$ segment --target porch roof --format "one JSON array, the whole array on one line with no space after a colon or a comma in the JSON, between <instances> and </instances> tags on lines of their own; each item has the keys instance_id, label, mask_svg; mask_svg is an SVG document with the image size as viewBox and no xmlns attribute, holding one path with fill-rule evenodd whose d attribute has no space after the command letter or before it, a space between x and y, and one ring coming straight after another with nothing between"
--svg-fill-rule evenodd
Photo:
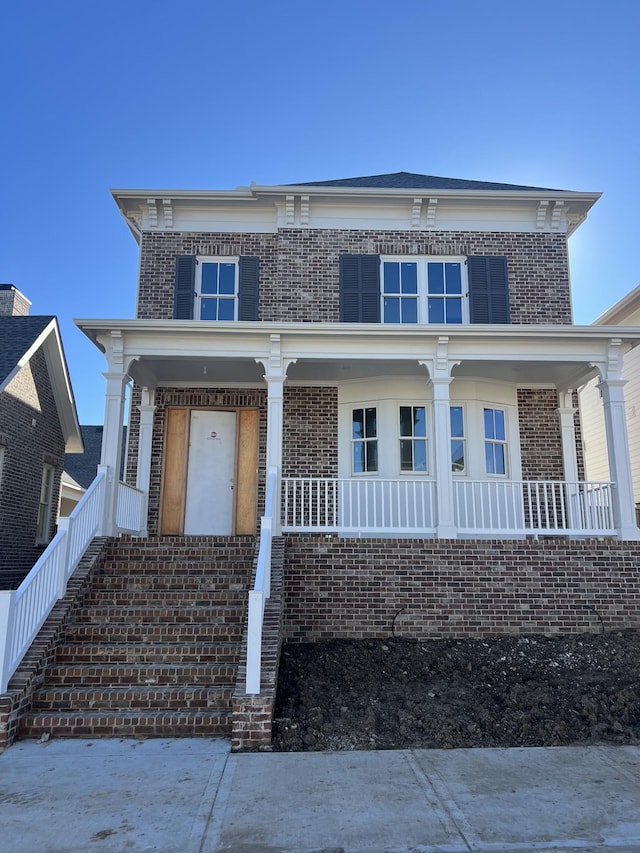
<instances>
[{"instance_id":1,"label":"porch roof","mask_svg":"<svg viewBox=\"0 0 640 853\"><path fill-rule=\"evenodd\" d=\"M571 391L599 372L604 377L620 370L624 354L640 343L640 326L461 325L382 326L378 324L237 322L163 320L79 319L74 322L106 356L110 371L121 370L146 387L176 384L195 386L228 385L262 385L265 373L286 373L290 383L325 384L376 377L451 375L455 378L483 377L523 386L548 386Z\"/></svg>"}]
</instances>

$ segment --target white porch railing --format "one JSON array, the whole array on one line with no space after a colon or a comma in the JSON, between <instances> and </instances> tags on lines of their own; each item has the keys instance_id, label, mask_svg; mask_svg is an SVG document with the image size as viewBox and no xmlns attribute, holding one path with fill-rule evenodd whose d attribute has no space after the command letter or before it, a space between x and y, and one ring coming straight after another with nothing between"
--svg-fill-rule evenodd
<instances>
[{"instance_id":1,"label":"white porch railing","mask_svg":"<svg viewBox=\"0 0 640 853\"><path fill-rule=\"evenodd\" d=\"M117 496L116 525L119 530L125 532L139 532L145 528L144 516L146 505L146 495L143 491L122 482L118 482L117 487L118 491Z\"/></svg>"},{"instance_id":2,"label":"white porch railing","mask_svg":"<svg viewBox=\"0 0 640 853\"><path fill-rule=\"evenodd\" d=\"M455 480L454 485L454 506L456 525L460 531L469 534L511 535L515 534L570 535L614 535L615 531L612 506L611 483L547 481L477 481Z\"/></svg>"},{"instance_id":3,"label":"white porch railing","mask_svg":"<svg viewBox=\"0 0 640 853\"><path fill-rule=\"evenodd\" d=\"M57 533L17 590L0 590L0 693L6 692L9 681L58 599L64 596L68 581L94 537L101 534L108 480L107 470L103 469L97 476L69 517L59 519ZM144 493L123 483L118 483L116 519L118 527L126 532L138 532L143 529Z\"/></svg>"},{"instance_id":4,"label":"white porch railing","mask_svg":"<svg viewBox=\"0 0 640 853\"><path fill-rule=\"evenodd\" d=\"M68 580L92 540L99 530L103 514L103 506L106 490L106 475L100 472L68 519L60 519L57 533L17 590L0 590L0 694L6 691L9 680L58 599L64 595Z\"/></svg>"},{"instance_id":5,"label":"white porch railing","mask_svg":"<svg viewBox=\"0 0 640 853\"><path fill-rule=\"evenodd\" d=\"M248 609L246 677L246 694L260 694L262 638L264 615L266 600L270 597L271 583L271 562L273 519L278 473L276 468L270 468L268 474L265 501L265 515L261 518L260 533L260 543L254 587L249 593Z\"/></svg>"},{"instance_id":6,"label":"white porch railing","mask_svg":"<svg viewBox=\"0 0 640 853\"><path fill-rule=\"evenodd\" d=\"M454 479L453 490L455 525L459 533L466 535L565 535L598 536L615 534L611 483L590 482L471 480ZM396 480L283 477L283 532L327 532L369 534L434 535L437 522L436 486L433 481L404 479Z\"/></svg>"},{"instance_id":7,"label":"white porch railing","mask_svg":"<svg viewBox=\"0 0 640 853\"><path fill-rule=\"evenodd\" d=\"M434 533L436 524L435 485L433 481L408 479L394 480L354 478L348 479L305 477L283 478L283 531L378 533L398 533L428 535Z\"/></svg>"}]
</instances>

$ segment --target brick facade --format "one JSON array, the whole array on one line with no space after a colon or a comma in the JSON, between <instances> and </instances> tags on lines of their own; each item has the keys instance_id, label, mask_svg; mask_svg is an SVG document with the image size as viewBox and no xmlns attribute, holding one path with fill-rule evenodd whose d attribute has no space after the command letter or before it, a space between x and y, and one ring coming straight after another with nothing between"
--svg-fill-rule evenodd
<instances>
[{"instance_id":1,"label":"brick facade","mask_svg":"<svg viewBox=\"0 0 640 853\"><path fill-rule=\"evenodd\" d=\"M322 477L336 477L338 472L337 457L337 440L338 436L337 415L337 389L322 387L293 387L285 387L283 410L283 476L293 476L298 475Z\"/></svg>"},{"instance_id":2,"label":"brick facade","mask_svg":"<svg viewBox=\"0 0 640 853\"><path fill-rule=\"evenodd\" d=\"M39 349L13 379L0 398L0 444L5 447L0 496L0 585L7 587L17 586L39 557L46 546L35 543L43 466L50 463L54 470L54 478L49 539L55 534L61 477L64 464L65 443L43 350Z\"/></svg>"},{"instance_id":3,"label":"brick facade","mask_svg":"<svg viewBox=\"0 0 640 853\"><path fill-rule=\"evenodd\" d=\"M640 616L639 543L588 541L445 541L374 539L340 539L335 537L290 535L285 542L285 640L310 642L333 638L389 637L394 632L402 637L480 637L494 634L571 633L620 629L636 625Z\"/></svg>"},{"instance_id":4,"label":"brick facade","mask_svg":"<svg viewBox=\"0 0 640 853\"><path fill-rule=\"evenodd\" d=\"M176 256L190 254L229 256L250 255L260 257L260 319L264 321L301 322L337 322L339 318L339 256L344 253L466 255L506 255L509 272L511 322L522 324L568 324L572 321L566 238L563 234L542 233L374 231L326 229L281 229L272 234L178 233L143 233L141 247L141 260L137 315L141 318L170 319L173 315L173 294Z\"/></svg>"}]
</instances>

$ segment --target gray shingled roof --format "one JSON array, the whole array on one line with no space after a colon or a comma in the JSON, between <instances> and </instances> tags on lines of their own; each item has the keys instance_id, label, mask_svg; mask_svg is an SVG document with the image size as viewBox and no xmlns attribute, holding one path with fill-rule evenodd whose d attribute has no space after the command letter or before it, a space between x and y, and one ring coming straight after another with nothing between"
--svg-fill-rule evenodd
<instances>
[{"instance_id":1,"label":"gray shingled roof","mask_svg":"<svg viewBox=\"0 0 640 853\"><path fill-rule=\"evenodd\" d=\"M559 191L547 188L450 178L402 172L386 174L324 181L306 182L300 182L290 186L316 186L354 188L411 189L479 190L514 191Z\"/></svg>"},{"instance_id":2,"label":"gray shingled roof","mask_svg":"<svg viewBox=\"0 0 640 853\"><path fill-rule=\"evenodd\" d=\"M80 427L84 449L84 453L65 453L64 471L69 475L83 488L87 489L96 477L97 467L100 461L103 432L103 425L81 425Z\"/></svg>"},{"instance_id":3,"label":"gray shingled roof","mask_svg":"<svg viewBox=\"0 0 640 853\"><path fill-rule=\"evenodd\" d=\"M34 316L0 316L0 383L4 381L44 329L55 317L47 315L38 315Z\"/></svg>"}]
</instances>

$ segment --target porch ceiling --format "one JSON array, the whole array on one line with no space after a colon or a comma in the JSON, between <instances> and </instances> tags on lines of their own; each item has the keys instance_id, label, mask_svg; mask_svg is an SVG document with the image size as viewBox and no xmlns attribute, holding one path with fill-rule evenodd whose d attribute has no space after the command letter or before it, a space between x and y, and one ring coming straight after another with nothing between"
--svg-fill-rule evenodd
<instances>
[{"instance_id":1,"label":"porch ceiling","mask_svg":"<svg viewBox=\"0 0 640 853\"><path fill-rule=\"evenodd\" d=\"M264 367L251 358L185 357L165 357L143 356L132 364L130 373L139 384L151 386L174 385L204 386L219 385L264 385ZM596 371L583 363L571 361L565 362L464 360L452 369L454 379L481 379L506 382L523 387L543 385L568 388L587 381ZM428 380L427 370L415 360L338 358L316 359L301 358L289 367L286 378L292 383L317 384L337 384L344 381L354 381L381 378L398 378Z\"/></svg>"}]
</instances>

